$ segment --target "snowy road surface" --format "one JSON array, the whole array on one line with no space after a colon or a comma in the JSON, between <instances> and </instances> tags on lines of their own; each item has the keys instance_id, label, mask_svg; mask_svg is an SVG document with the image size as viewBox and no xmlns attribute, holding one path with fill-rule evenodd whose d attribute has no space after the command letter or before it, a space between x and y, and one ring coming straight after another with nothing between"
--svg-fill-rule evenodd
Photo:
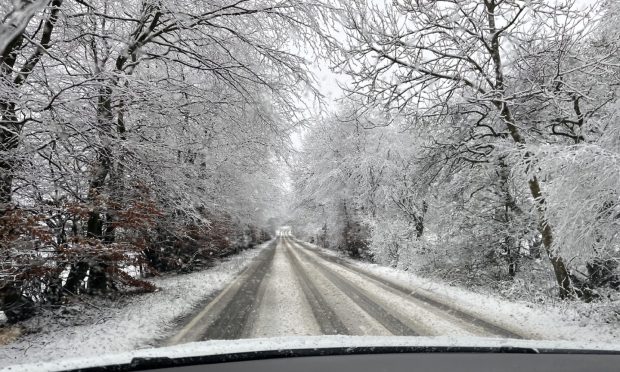
<instances>
[{"instance_id":1,"label":"snowy road surface","mask_svg":"<svg viewBox=\"0 0 620 372\"><path fill-rule=\"evenodd\" d=\"M234 339L283 336L324 335L350 335L477 336L512 338L521 338L518 332L504 325L500 326L464 311L423 291L394 282L361 269L344 260L330 255L290 236L279 236L240 275L221 291L177 333L166 342L172 344L213 339Z\"/></svg>"}]
</instances>

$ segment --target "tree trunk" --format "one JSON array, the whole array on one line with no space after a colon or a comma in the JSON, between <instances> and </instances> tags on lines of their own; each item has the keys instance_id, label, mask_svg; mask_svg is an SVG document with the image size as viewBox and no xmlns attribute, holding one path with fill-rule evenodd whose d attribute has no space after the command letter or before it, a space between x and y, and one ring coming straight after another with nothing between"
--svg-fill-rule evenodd
<instances>
[{"instance_id":1,"label":"tree trunk","mask_svg":"<svg viewBox=\"0 0 620 372\"><path fill-rule=\"evenodd\" d=\"M519 253L517 247L513 247L513 239L507 238L506 243L508 266L508 273L511 278L515 277L518 271L518 267Z\"/></svg>"},{"instance_id":2,"label":"tree trunk","mask_svg":"<svg viewBox=\"0 0 620 372\"><path fill-rule=\"evenodd\" d=\"M500 45L500 34L496 26L495 17L495 11L498 4L494 1L485 1L486 12L488 23L488 31L490 38L490 54L494 65L495 81L494 91L496 92L496 97L492 102L495 107L499 112L501 118L505 124L514 142L518 145L526 145L525 139L521 134L508 104L505 100L504 94L506 89L504 81L503 70L503 66ZM536 177L532 177L529 181L529 188L532 196L537 204L539 227L542 236L543 244L552 264L556 278L560 291L560 298L566 298L574 293L568 271L562 259L553 250L553 232L552 228L545 217L546 207L546 202L541 192L540 184Z\"/></svg>"},{"instance_id":3,"label":"tree trunk","mask_svg":"<svg viewBox=\"0 0 620 372\"><path fill-rule=\"evenodd\" d=\"M509 178L510 171L504 157L499 158L498 173L500 180L500 192L503 194L504 200L503 206L504 210L504 230L509 231L509 228L516 219L514 215L522 216L522 212L518 206L515 199L510 192L509 182ZM515 277L518 271L518 267L520 255L520 251L519 240L513 236L507 235L504 240L506 257L507 257L508 269L508 273L511 278Z\"/></svg>"},{"instance_id":4,"label":"tree trunk","mask_svg":"<svg viewBox=\"0 0 620 372\"><path fill-rule=\"evenodd\" d=\"M568 271L561 257L554 252L553 245L553 231L551 226L545 217L546 207L546 201L542 194L538 179L534 176L528 182L530 193L534 199L537 205L539 230L542 236L542 242L544 247L551 262L559 288L561 298L566 298L574 293ZM507 126L513 139L518 145L525 145L525 140L520 134L509 109L505 102L496 102L496 105L501 106L501 115Z\"/></svg>"},{"instance_id":5,"label":"tree trunk","mask_svg":"<svg viewBox=\"0 0 620 372\"><path fill-rule=\"evenodd\" d=\"M553 241L553 234L551 226L544 217L545 207L545 200L542 196L539 183L536 177L533 177L529 182L529 186L531 193L537 204L537 208L539 212L539 229L541 233L543 245L552 264L557 282L559 286L561 298L566 298L572 296L575 292L567 269L563 261L563 259L554 252L552 247Z\"/></svg>"},{"instance_id":6,"label":"tree trunk","mask_svg":"<svg viewBox=\"0 0 620 372\"><path fill-rule=\"evenodd\" d=\"M102 214L99 197L107 178L110 173L112 164L112 151L109 142L112 138L113 125L112 104L111 100L112 90L107 84L100 88L99 93L97 111L97 119L98 125L103 136L103 144L98 152L94 167L93 177L90 182L89 188L88 199L93 206L87 222L87 237L90 239L103 242L104 238L104 221L101 216ZM103 263L96 257L91 258L96 262L89 264L82 262L78 264L81 268L85 265L89 267L88 282L88 291L92 293L95 292L105 292L108 288L107 265ZM82 271L80 271L81 280L83 280Z\"/></svg>"},{"instance_id":7,"label":"tree trunk","mask_svg":"<svg viewBox=\"0 0 620 372\"><path fill-rule=\"evenodd\" d=\"M15 104L9 97L0 99L0 209L6 209L11 200L14 167L13 152L18 146L19 142L19 134L22 126L18 123ZM17 49L21 45L22 39L21 37L14 41L8 53L0 58L0 78L4 81L3 85L12 86L12 73L17 56L13 49Z\"/></svg>"},{"instance_id":8,"label":"tree trunk","mask_svg":"<svg viewBox=\"0 0 620 372\"><path fill-rule=\"evenodd\" d=\"M88 279L88 292L91 294L100 294L108 292L110 288L110 281L108 275L108 269L109 265L103 262L99 262L91 265Z\"/></svg>"},{"instance_id":9,"label":"tree trunk","mask_svg":"<svg viewBox=\"0 0 620 372\"><path fill-rule=\"evenodd\" d=\"M16 124L17 118L15 111L15 105L11 102L0 102L0 191L0 209L5 210L11 202L12 196L12 190L14 174L14 161L12 152L18 147L19 139L19 135L20 127Z\"/></svg>"},{"instance_id":10,"label":"tree trunk","mask_svg":"<svg viewBox=\"0 0 620 372\"><path fill-rule=\"evenodd\" d=\"M23 7L31 7L32 12L26 12L26 17L22 19L19 33L13 36L11 40L1 40L0 45L0 77L3 86L18 89L30 75L44 53L51 45L51 36L58 17L62 0L52 0L49 15L44 24L40 40L34 53L27 58L20 70L15 65L17 58L17 53L24 39L23 35L25 28L37 11L46 1L32 3ZM14 151L18 148L20 136L24 123L18 120L16 104L9 96L5 95L0 100L0 216L5 213L11 203L15 166ZM0 310L4 311L10 323L30 318L34 312L34 304L32 300L23 296L15 283L7 282L0 290ZM13 73L17 73L15 79Z\"/></svg>"},{"instance_id":11,"label":"tree trunk","mask_svg":"<svg viewBox=\"0 0 620 372\"><path fill-rule=\"evenodd\" d=\"M71 265L71 267L67 279L63 288L66 293L74 295L78 294L81 285L84 280L85 279L89 269L88 262L81 261Z\"/></svg>"},{"instance_id":12,"label":"tree trunk","mask_svg":"<svg viewBox=\"0 0 620 372\"><path fill-rule=\"evenodd\" d=\"M18 133L17 120L14 103L4 100L0 100L0 217L4 216L10 209L12 194L14 163L12 151L17 148L19 138ZM21 292L16 284L12 281L5 281L0 288L0 311L3 311L9 323L13 323L30 318L34 312L34 303L29 299L21 295ZM4 76L6 65L6 59L0 59L0 69Z\"/></svg>"},{"instance_id":13,"label":"tree trunk","mask_svg":"<svg viewBox=\"0 0 620 372\"><path fill-rule=\"evenodd\" d=\"M47 49L51 47L51 36L58 18L63 0L53 0L50 4L50 12L43 25L43 31L37 48L24 62L20 69L15 65L18 57L17 53L23 42L24 38L23 33L15 36L0 53L0 77L4 86L17 89L23 84L34 69ZM13 173L15 165L11 153L19 146L19 137L23 127L23 122L17 120L16 104L9 98L3 97L0 101L0 210L11 202L12 186L14 177ZM33 17L34 13L28 17L27 23Z\"/></svg>"},{"instance_id":14,"label":"tree trunk","mask_svg":"<svg viewBox=\"0 0 620 372\"><path fill-rule=\"evenodd\" d=\"M4 284L0 289L0 310L3 311L7 318L8 322L12 324L29 318L34 315L34 303L30 298L24 297L15 282L9 282Z\"/></svg>"},{"instance_id":15,"label":"tree trunk","mask_svg":"<svg viewBox=\"0 0 620 372\"><path fill-rule=\"evenodd\" d=\"M421 238L424 232L424 221L425 215L428 209L428 205L425 200L422 203L422 207L420 215L415 219L416 238L420 239Z\"/></svg>"}]
</instances>

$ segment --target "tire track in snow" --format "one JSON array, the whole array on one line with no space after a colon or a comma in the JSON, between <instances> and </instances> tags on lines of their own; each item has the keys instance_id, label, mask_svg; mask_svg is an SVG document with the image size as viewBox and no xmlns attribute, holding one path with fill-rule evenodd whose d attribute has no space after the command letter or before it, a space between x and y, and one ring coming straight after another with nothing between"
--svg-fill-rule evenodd
<instances>
[{"instance_id":1,"label":"tire track in snow","mask_svg":"<svg viewBox=\"0 0 620 372\"><path fill-rule=\"evenodd\" d=\"M244 270L229 284L224 289L213 295L212 300L177 333L165 343L171 345L187 342L209 339L225 339L238 338L243 331L248 320L251 307L263 277L272 261L279 239L275 239L267 248L256 257L255 261Z\"/></svg>"},{"instance_id":2,"label":"tire track in snow","mask_svg":"<svg viewBox=\"0 0 620 372\"><path fill-rule=\"evenodd\" d=\"M327 302L313 282L297 257L291 251L290 243L286 242L285 250L287 258L292 265L294 271L298 278L303 291L310 306L313 314L323 334L328 335L346 335L350 334L347 328Z\"/></svg>"},{"instance_id":3,"label":"tire track in snow","mask_svg":"<svg viewBox=\"0 0 620 372\"><path fill-rule=\"evenodd\" d=\"M281 239L276 239L275 245L269 248L268 252L262 260L248 272L247 278L235 293L223 311L221 311L205 332L203 339L236 339L241 338L251 314L258 299L259 288L273 261L275 250Z\"/></svg>"},{"instance_id":4,"label":"tire track in snow","mask_svg":"<svg viewBox=\"0 0 620 372\"><path fill-rule=\"evenodd\" d=\"M348 297L393 334L393 335L412 336L418 336L418 333L392 314L387 308L376 302L355 285L348 280L323 265L305 251L300 250L307 260L313 264L317 269L321 273L337 287L341 290L342 293Z\"/></svg>"},{"instance_id":5,"label":"tire track in snow","mask_svg":"<svg viewBox=\"0 0 620 372\"><path fill-rule=\"evenodd\" d=\"M272 337L285 335L296 336L322 335L320 327L313 314L311 306L304 294L299 278L286 254L286 241L281 239L275 250L275 254L269 271L265 276L259 288L260 299L256 300L249 320L246 324L245 331L241 334L241 338Z\"/></svg>"},{"instance_id":6,"label":"tire track in snow","mask_svg":"<svg viewBox=\"0 0 620 372\"><path fill-rule=\"evenodd\" d=\"M421 335L428 336L438 336L449 335L465 337L487 335L484 331L479 328L438 311L424 303L408 296L363 277L345 267L323 259L312 252L306 251L325 266L348 280L355 286L361 289L377 303L381 304L391 312L394 316L398 318Z\"/></svg>"},{"instance_id":7,"label":"tire track in snow","mask_svg":"<svg viewBox=\"0 0 620 372\"><path fill-rule=\"evenodd\" d=\"M477 326L490 334L506 338L522 339L523 337L517 333L463 311L455 308L436 299L430 297L387 279L358 268L345 260L340 258L331 256L310 247L304 242L295 239L295 242L304 249L310 251L325 260L342 266L369 280L399 292L402 294L423 302L453 317L465 322L473 324Z\"/></svg>"}]
</instances>

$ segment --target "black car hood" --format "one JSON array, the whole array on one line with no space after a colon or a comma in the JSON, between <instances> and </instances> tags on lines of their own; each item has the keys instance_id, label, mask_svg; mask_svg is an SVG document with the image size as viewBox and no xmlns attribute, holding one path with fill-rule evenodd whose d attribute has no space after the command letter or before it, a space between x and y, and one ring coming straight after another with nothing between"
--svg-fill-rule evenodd
<instances>
[{"instance_id":1,"label":"black car hood","mask_svg":"<svg viewBox=\"0 0 620 372\"><path fill-rule=\"evenodd\" d=\"M620 345L585 343L569 341L549 341L506 339L471 337L413 337L391 336L301 336L232 340L214 340L189 343L163 347L137 350L116 354L108 354L96 357L80 358L10 366L9 371L64 371L71 370L96 371L100 370L127 371L185 365L215 363L272 358L325 355L369 354L382 353L447 353L451 352L504 353L589 353L620 354Z\"/></svg>"}]
</instances>

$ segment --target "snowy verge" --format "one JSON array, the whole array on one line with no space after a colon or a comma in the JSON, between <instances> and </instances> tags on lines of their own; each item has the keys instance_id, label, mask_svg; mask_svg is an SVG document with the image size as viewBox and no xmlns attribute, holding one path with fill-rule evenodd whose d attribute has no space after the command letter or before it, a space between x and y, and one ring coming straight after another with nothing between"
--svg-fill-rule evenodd
<instances>
[{"instance_id":1,"label":"snowy verge","mask_svg":"<svg viewBox=\"0 0 620 372\"><path fill-rule=\"evenodd\" d=\"M13 372L58 371L109 365L130 363L134 357L148 358L159 357L178 358L264 351L331 348L380 347L508 347L523 348L577 350L587 348L591 350L603 350L615 352L620 351L620 345L590 344L562 341L548 341L514 340L471 337L444 337L386 336L295 336L289 337L262 338L235 340L214 340L190 343L154 349L137 350L123 353L102 355L98 357L78 358L20 365L9 367L3 370Z\"/></svg>"},{"instance_id":2,"label":"snowy verge","mask_svg":"<svg viewBox=\"0 0 620 372\"><path fill-rule=\"evenodd\" d=\"M174 330L178 319L191 313L212 293L222 288L250 263L270 242L266 242L254 249L246 250L236 255L228 257L209 269L188 274L161 277L150 280L161 290L151 293L134 296L122 307L103 309L102 316L79 325L63 327L51 326L43 326L40 332L23 336L14 342L0 347L0 368L16 364L42 362L67 358L86 357L123 352L152 346L155 341L170 335Z\"/></svg>"},{"instance_id":3,"label":"snowy verge","mask_svg":"<svg viewBox=\"0 0 620 372\"><path fill-rule=\"evenodd\" d=\"M619 344L620 336L620 324L609 322L597 315L596 307L605 307L604 303L595 303L587 304L580 301L574 301L558 302L554 304L543 304L535 303L524 300L515 302L500 298L490 293L479 293L460 287L448 284L436 279L423 278L412 273L371 263L357 261L327 249L306 242L309 246L331 256L337 256L360 269L410 288L426 296L433 298L454 308L511 330L529 339L576 341L588 343L606 343L615 348ZM583 311L589 308L593 311Z\"/></svg>"}]
</instances>

